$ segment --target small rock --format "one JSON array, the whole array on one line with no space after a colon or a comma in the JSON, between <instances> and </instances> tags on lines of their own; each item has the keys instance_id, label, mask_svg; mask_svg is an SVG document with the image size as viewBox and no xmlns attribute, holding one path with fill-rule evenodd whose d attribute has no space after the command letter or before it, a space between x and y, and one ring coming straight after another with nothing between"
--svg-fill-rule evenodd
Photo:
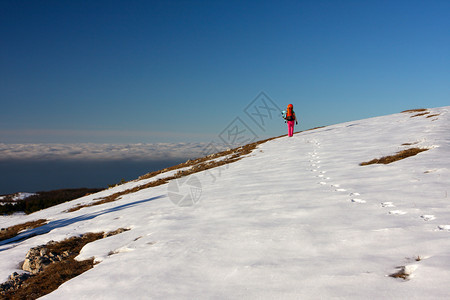
<instances>
[{"instance_id":1,"label":"small rock","mask_svg":"<svg viewBox=\"0 0 450 300\"><path fill-rule=\"evenodd\" d=\"M15 272L11 274L9 278L9 280L13 280L20 275L16 272Z\"/></svg>"},{"instance_id":2,"label":"small rock","mask_svg":"<svg viewBox=\"0 0 450 300\"><path fill-rule=\"evenodd\" d=\"M32 272L31 263L30 259L28 258L26 258L22 266L22 270L30 272Z\"/></svg>"},{"instance_id":3,"label":"small rock","mask_svg":"<svg viewBox=\"0 0 450 300\"><path fill-rule=\"evenodd\" d=\"M40 256L45 256L47 253L47 248L41 248L40 251Z\"/></svg>"}]
</instances>

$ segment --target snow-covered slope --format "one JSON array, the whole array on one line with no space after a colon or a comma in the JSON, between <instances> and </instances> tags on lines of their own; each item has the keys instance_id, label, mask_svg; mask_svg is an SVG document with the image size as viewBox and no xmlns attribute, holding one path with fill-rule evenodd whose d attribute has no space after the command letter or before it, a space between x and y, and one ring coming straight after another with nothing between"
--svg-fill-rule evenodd
<instances>
[{"instance_id":1,"label":"snow-covered slope","mask_svg":"<svg viewBox=\"0 0 450 300\"><path fill-rule=\"evenodd\" d=\"M262 144L244 159L229 165L190 175L198 180L191 190L186 181L177 181L180 191L170 190L179 194L195 192L199 203L189 207L176 206L168 196L168 183L122 196L117 201L68 213L64 211L78 203L88 203L97 198L141 184L137 181L38 212L31 215L0 218L0 226L5 227L41 218L52 219L47 226L49 232L20 242L0 245L0 281L5 281L23 259L29 248L87 232L111 231L121 227L129 227L130 231L91 243L83 248L79 259L94 257L99 263L91 270L67 282L43 299L88 299L247 298L252 299L405 298L435 299L448 297L450 276L450 123L449 107L429 109L429 114L415 117L418 113L411 112L351 122L298 133L292 138L284 137ZM431 149L414 156L386 165L359 166L361 162L392 154L411 147ZM387 276L398 271L397 266L406 266L411 275L408 281Z\"/></svg>"}]
</instances>

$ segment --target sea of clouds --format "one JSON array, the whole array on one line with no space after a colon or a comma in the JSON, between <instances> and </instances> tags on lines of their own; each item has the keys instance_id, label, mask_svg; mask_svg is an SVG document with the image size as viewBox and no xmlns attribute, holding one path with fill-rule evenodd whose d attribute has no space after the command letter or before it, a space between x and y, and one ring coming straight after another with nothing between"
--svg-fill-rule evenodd
<instances>
[{"instance_id":1,"label":"sea of clouds","mask_svg":"<svg viewBox=\"0 0 450 300\"><path fill-rule=\"evenodd\" d=\"M0 160L62 160L66 161L71 160L94 160L98 161L107 160L137 160L141 161L172 160L189 158L189 159L201 157L216 152L222 151L226 149L225 145L215 144L212 149L210 143L163 143L141 144L96 144L92 143L74 144L8 144L0 143Z\"/></svg>"}]
</instances>

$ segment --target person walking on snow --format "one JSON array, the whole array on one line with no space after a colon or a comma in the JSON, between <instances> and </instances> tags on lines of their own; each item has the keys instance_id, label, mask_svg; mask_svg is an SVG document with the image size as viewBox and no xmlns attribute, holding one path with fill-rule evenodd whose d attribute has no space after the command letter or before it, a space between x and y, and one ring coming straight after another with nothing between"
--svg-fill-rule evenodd
<instances>
[{"instance_id":1,"label":"person walking on snow","mask_svg":"<svg viewBox=\"0 0 450 300\"><path fill-rule=\"evenodd\" d=\"M286 113L284 119L286 120L288 127L288 136L291 137L293 136L294 130L294 122L297 126L298 124L298 122L294 111L293 110L293 106L294 105L290 104L287 106Z\"/></svg>"}]
</instances>

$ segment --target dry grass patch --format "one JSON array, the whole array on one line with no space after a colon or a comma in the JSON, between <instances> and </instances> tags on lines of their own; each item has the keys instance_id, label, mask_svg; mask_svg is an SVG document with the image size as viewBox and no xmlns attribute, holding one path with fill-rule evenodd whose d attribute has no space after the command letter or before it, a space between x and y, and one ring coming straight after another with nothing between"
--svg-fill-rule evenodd
<instances>
[{"instance_id":1,"label":"dry grass patch","mask_svg":"<svg viewBox=\"0 0 450 300\"><path fill-rule=\"evenodd\" d=\"M412 276L415 271L418 267L419 266L415 263L407 265L395 267L399 270L393 274L389 274L389 277L396 278L400 278L404 280L409 280ZM411 258L407 258L408 261L413 262L418 262L422 261L422 257L419 256Z\"/></svg>"},{"instance_id":2,"label":"dry grass patch","mask_svg":"<svg viewBox=\"0 0 450 300\"><path fill-rule=\"evenodd\" d=\"M431 112L423 112L425 113L421 113L411 116L411 118L416 117L423 116L428 114Z\"/></svg>"},{"instance_id":3,"label":"dry grass patch","mask_svg":"<svg viewBox=\"0 0 450 300\"><path fill-rule=\"evenodd\" d=\"M407 269L403 266L399 266L401 267L396 267L400 270L399 271L389 275L389 277L398 278L400 278L404 280L408 280L410 275L406 270Z\"/></svg>"},{"instance_id":4,"label":"dry grass patch","mask_svg":"<svg viewBox=\"0 0 450 300\"><path fill-rule=\"evenodd\" d=\"M387 156L378 159L374 159L370 161L360 163L361 166L364 166L374 164L387 164L400 160L416 155L421 152L429 150L430 149L424 148L412 148L410 149L409 149L397 152L395 155Z\"/></svg>"},{"instance_id":5,"label":"dry grass patch","mask_svg":"<svg viewBox=\"0 0 450 300\"><path fill-rule=\"evenodd\" d=\"M431 114L433 115L428 115L427 118L430 118L439 116L441 114Z\"/></svg>"},{"instance_id":6,"label":"dry grass patch","mask_svg":"<svg viewBox=\"0 0 450 300\"><path fill-rule=\"evenodd\" d=\"M411 116L411 118L422 116L429 114L431 113L426 109L422 108L418 109L414 109L402 111L402 113L418 113L416 114Z\"/></svg>"},{"instance_id":7,"label":"dry grass patch","mask_svg":"<svg viewBox=\"0 0 450 300\"><path fill-rule=\"evenodd\" d=\"M2 228L0 231L0 241L6 240L12 238L16 236L21 232L27 230L33 229L41 226L46 224L48 220L42 219L38 219L40 220L32 221L16 225L6 228Z\"/></svg>"},{"instance_id":8,"label":"dry grass patch","mask_svg":"<svg viewBox=\"0 0 450 300\"><path fill-rule=\"evenodd\" d=\"M412 109L403 111L400 113L412 113L419 112L423 112L427 111L427 109L421 108L419 109Z\"/></svg>"}]
</instances>

